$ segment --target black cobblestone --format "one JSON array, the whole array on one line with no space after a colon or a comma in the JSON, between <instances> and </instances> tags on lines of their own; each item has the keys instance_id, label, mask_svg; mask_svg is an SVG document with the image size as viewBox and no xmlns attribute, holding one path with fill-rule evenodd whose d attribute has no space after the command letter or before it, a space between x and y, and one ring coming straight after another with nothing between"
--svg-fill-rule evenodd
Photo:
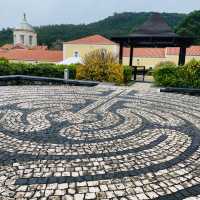
<instances>
[{"instance_id":1,"label":"black cobblestone","mask_svg":"<svg viewBox=\"0 0 200 200\"><path fill-rule=\"evenodd\" d=\"M97 87L90 88L67 86L23 86L19 87L0 87L0 199L65 199L69 200L94 199L128 199L143 200L147 199L176 200L200 198L200 98L176 94L161 94L157 92L149 94L138 94L130 89L117 88L113 89Z\"/></svg>"}]
</instances>

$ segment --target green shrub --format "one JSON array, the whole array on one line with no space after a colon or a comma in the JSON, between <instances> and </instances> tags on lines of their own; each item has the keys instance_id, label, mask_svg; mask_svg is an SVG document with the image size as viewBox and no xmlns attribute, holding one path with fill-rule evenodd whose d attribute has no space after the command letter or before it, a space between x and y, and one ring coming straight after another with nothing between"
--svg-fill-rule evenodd
<instances>
[{"instance_id":1,"label":"green shrub","mask_svg":"<svg viewBox=\"0 0 200 200\"><path fill-rule=\"evenodd\" d=\"M176 66L172 65L164 66L164 65L155 68L153 74L155 81L156 84L160 86L178 87L196 88L200 88L200 61L193 60L183 66Z\"/></svg>"},{"instance_id":2,"label":"green shrub","mask_svg":"<svg viewBox=\"0 0 200 200\"><path fill-rule=\"evenodd\" d=\"M71 79L74 79L76 75L76 66L78 65L68 65L70 66L63 65L59 65L48 63L28 64L30 63L11 63L4 59L0 59L0 76L13 75L25 75L47 77L63 78L64 76L64 69L67 68L69 69L69 75Z\"/></svg>"},{"instance_id":3,"label":"green shrub","mask_svg":"<svg viewBox=\"0 0 200 200\"><path fill-rule=\"evenodd\" d=\"M86 76L88 76L88 67L84 65L79 65L78 67L77 65L76 72L76 79L81 80L87 80L90 79Z\"/></svg>"},{"instance_id":4,"label":"green shrub","mask_svg":"<svg viewBox=\"0 0 200 200\"><path fill-rule=\"evenodd\" d=\"M110 64L108 68L108 79L105 81L112 82L113 82L117 84L118 85L122 84L123 82L124 84L124 67L122 65L118 64Z\"/></svg>"},{"instance_id":5,"label":"green shrub","mask_svg":"<svg viewBox=\"0 0 200 200\"><path fill-rule=\"evenodd\" d=\"M128 66L124 66L124 73L123 71L124 77L124 83L127 83L131 81L132 77L132 67Z\"/></svg>"},{"instance_id":6,"label":"green shrub","mask_svg":"<svg viewBox=\"0 0 200 200\"><path fill-rule=\"evenodd\" d=\"M185 81L189 87L200 88L200 61L196 61L198 60L193 59L184 66L183 65L183 69L184 77Z\"/></svg>"},{"instance_id":7,"label":"green shrub","mask_svg":"<svg viewBox=\"0 0 200 200\"><path fill-rule=\"evenodd\" d=\"M6 75L11 75L11 71L9 62L3 59L0 59L0 74L1 76Z\"/></svg>"},{"instance_id":8,"label":"green shrub","mask_svg":"<svg viewBox=\"0 0 200 200\"><path fill-rule=\"evenodd\" d=\"M170 67L174 67L177 65L173 62L169 61L163 61L165 62L161 62L156 65L154 69L156 70L162 68Z\"/></svg>"},{"instance_id":9,"label":"green shrub","mask_svg":"<svg viewBox=\"0 0 200 200\"><path fill-rule=\"evenodd\" d=\"M116 57L110 52L105 49L98 49L93 51L92 51L85 55L83 59L84 65L86 66L82 69L85 69L85 78L90 80L103 81L107 81L109 78L109 66L112 66L113 64L117 64L117 57Z\"/></svg>"},{"instance_id":10,"label":"green shrub","mask_svg":"<svg viewBox=\"0 0 200 200\"><path fill-rule=\"evenodd\" d=\"M117 84L127 83L131 80L132 72L131 68L127 66L123 67L123 66L118 64L117 57L116 57L110 52L104 49L98 49L100 50L95 50L89 53L84 57L83 62L84 60L84 65L81 65L76 68L76 79L92 80L113 82Z\"/></svg>"},{"instance_id":11,"label":"green shrub","mask_svg":"<svg viewBox=\"0 0 200 200\"><path fill-rule=\"evenodd\" d=\"M76 71L76 79L83 80L89 80L102 81L113 82L117 84L122 84L124 81L124 69L122 65L116 64L110 64L107 69L106 74L103 79L101 72L102 73L99 67L90 67L83 65L81 65L77 66Z\"/></svg>"},{"instance_id":12,"label":"green shrub","mask_svg":"<svg viewBox=\"0 0 200 200\"><path fill-rule=\"evenodd\" d=\"M7 59L2 57L1 59L0 57L0 65L4 64L8 64L9 63L9 59L8 61Z\"/></svg>"},{"instance_id":13,"label":"green shrub","mask_svg":"<svg viewBox=\"0 0 200 200\"><path fill-rule=\"evenodd\" d=\"M161 68L157 68L154 72L153 74L154 78L156 84L162 86L174 86L178 84L178 80L177 73L178 71L176 67L163 67Z\"/></svg>"}]
</instances>

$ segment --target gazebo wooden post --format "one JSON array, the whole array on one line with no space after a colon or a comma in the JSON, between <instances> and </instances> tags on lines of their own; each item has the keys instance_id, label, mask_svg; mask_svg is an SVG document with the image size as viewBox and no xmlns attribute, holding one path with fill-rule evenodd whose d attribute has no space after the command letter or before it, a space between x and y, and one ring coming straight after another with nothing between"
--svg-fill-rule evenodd
<instances>
[{"instance_id":1,"label":"gazebo wooden post","mask_svg":"<svg viewBox=\"0 0 200 200\"><path fill-rule=\"evenodd\" d=\"M179 59L178 65L181 66L179 65L184 65L185 64L186 52L186 47L180 47L179 58Z\"/></svg>"},{"instance_id":2,"label":"gazebo wooden post","mask_svg":"<svg viewBox=\"0 0 200 200\"><path fill-rule=\"evenodd\" d=\"M129 66L131 66L132 68L133 64L133 45L131 45L130 50L130 57Z\"/></svg>"},{"instance_id":3,"label":"gazebo wooden post","mask_svg":"<svg viewBox=\"0 0 200 200\"><path fill-rule=\"evenodd\" d=\"M123 42L120 42L120 46L119 55L119 64L122 64L123 62Z\"/></svg>"}]
</instances>

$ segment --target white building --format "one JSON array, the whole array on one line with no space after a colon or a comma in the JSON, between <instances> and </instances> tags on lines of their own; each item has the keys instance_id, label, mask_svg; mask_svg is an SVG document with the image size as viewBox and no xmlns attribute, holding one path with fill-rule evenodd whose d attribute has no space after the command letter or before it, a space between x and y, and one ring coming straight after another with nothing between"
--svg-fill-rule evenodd
<instances>
[{"instance_id":1,"label":"white building","mask_svg":"<svg viewBox=\"0 0 200 200\"><path fill-rule=\"evenodd\" d=\"M28 23L26 18L26 14L24 14L23 17L22 21L18 27L13 30L13 34L14 46L18 44L21 44L29 48L31 48L37 46L37 34L32 26Z\"/></svg>"}]
</instances>

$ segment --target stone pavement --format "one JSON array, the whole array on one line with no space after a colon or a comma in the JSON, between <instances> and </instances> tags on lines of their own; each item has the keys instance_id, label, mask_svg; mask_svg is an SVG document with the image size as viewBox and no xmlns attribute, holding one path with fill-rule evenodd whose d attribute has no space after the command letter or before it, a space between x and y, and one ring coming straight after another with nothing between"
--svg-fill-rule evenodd
<instances>
[{"instance_id":1,"label":"stone pavement","mask_svg":"<svg viewBox=\"0 0 200 200\"><path fill-rule=\"evenodd\" d=\"M68 200L99 199L144 200L148 199L175 200L184 199L191 200L200 199L200 98L185 95L173 94L162 94L148 85L138 83L130 87L99 86L91 88L67 86L26 86L0 87L0 200L16 199L51 200Z\"/></svg>"}]
</instances>

